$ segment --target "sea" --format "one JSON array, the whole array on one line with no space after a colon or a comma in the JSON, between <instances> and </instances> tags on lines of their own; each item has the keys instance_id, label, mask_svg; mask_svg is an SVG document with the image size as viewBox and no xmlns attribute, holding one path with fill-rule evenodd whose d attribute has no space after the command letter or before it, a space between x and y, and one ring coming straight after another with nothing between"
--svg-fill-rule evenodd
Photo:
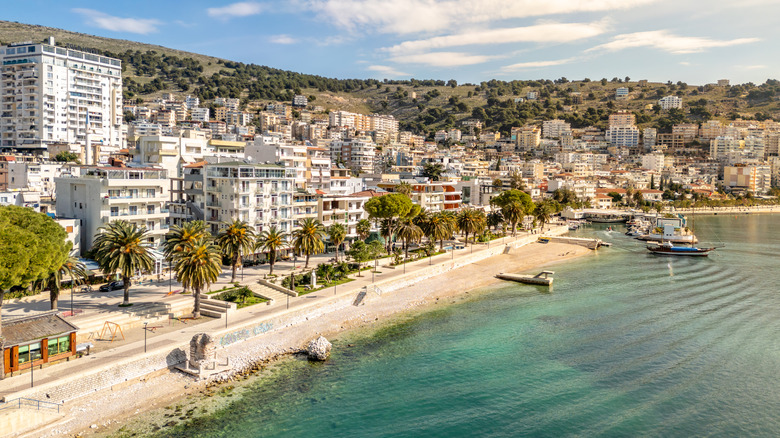
<instances>
[{"instance_id":1,"label":"sea","mask_svg":"<svg viewBox=\"0 0 780 438\"><path fill-rule=\"evenodd\" d=\"M332 356L325 364L296 359L286 360L272 372L253 377L237 392L215 396L220 406L146 435L157 437L564 437L691 437L780 436L780 296L778 292L780 241L780 215L723 214L697 217L694 226L702 246L714 245L719 247L709 258L677 258L648 254L643 243L624 235L624 225L587 225L572 235L599 238L613 244L585 257L554 265L554 288L505 283L470 294L470 298L405 316L392 323L335 339Z\"/></svg>"}]
</instances>

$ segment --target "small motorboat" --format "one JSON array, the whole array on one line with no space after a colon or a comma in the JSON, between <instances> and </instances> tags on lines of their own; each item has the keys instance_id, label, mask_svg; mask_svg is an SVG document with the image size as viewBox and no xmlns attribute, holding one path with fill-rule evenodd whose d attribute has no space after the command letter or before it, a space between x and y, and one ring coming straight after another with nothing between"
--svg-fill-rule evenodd
<instances>
[{"instance_id":1,"label":"small motorboat","mask_svg":"<svg viewBox=\"0 0 780 438\"><path fill-rule=\"evenodd\" d=\"M706 256L715 249L714 247L708 248L700 248L693 246L676 246L669 242L663 242L663 243L652 245L647 245L647 248L652 254L682 256Z\"/></svg>"}]
</instances>

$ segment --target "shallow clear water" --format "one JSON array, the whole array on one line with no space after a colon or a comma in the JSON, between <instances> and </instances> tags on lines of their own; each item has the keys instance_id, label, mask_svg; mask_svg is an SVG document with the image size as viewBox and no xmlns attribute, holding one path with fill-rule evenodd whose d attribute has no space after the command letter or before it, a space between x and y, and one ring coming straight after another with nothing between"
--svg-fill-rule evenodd
<instances>
[{"instance_id":1,"label":"shallow clear water","mask_svg":"<svg viewBox=\"0 0 780 438\"><path fill-rule=\"evenodd\" d=\"M780 300L775 285L777 278L780 216L732 216L697 217L696 230L703 243L723 243L727 245L708 258L672 258L647 254L643 244L622 234L623 226L611 233L596 225L577 232L581 236L598 236L614 244L591 256L556 266L554 291L507 282L472 300L424 313L355 340L353 348L337 342L331 359L323 365L294 360L270 378L258 379L240 397L216 413L166 432L163 436L210 437L294 437L301 436L382 437L653 436L777 436L780 432L778 377L780 370Z\"/></svg>"}]
</instances>

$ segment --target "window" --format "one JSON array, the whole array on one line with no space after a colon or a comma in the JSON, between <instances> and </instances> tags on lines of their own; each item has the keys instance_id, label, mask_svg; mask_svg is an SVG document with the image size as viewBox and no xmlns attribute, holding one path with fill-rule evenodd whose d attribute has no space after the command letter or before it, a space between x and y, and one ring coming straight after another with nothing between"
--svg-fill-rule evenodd
<instances>
[{"instance_id":1,"label":"window","mask_svg":"<svg viewBox=\"0 0 780 438\"><path fill-rule=\"evenodd\" d=\"M129 206L129 215L137 215L138 213L138 207L136 206Z\"/></svg>"},{"instance_id":2,"label":"window","mask_svg":"<svg viewBox=\"0 0 780 438\"><path fill-rule=\"evenodd\" d=\"M110 216L115 217L115 216L119 216L119 208L117 207L110 207Z\"/></svg>"},{"instance_id":3,"label":"window","mask_svg":"<svg viewBox=\"0 0 780 438\"><path fill-rule=\"evenodd\" d=\"M71 345L70 336L64 336L59 338L49 339L48 342L48 355L53 356L59 354L66 353L71 351Z\"/></svg>"},{"instance_id":4,"label":"window","mask_svg":"<svg viewBox=\"0 0 780 438\"><path fill-rule=\"evenodd\" d=\"M147 214L154 214L155 211L155 207L152 205L147 205Z\"/></svg>"},{"instance_id":5,"label":"window","mask_svg":"<svg viewBox=\"0 0 780 438\"><path fill-rule=\"evenodd\" d=\"M146 196L149 198L154 198L156 194L156 189L147 189L146 192Z\"/></svg>"},{"instance_id":6,"label":"window","mask_svg":"<svg viewBox=\"0 0 780 438\"><path fill-rule=\"evenodd\" d=\"M31 344L19 347L19 365L32 361L39 360L42 358L41 351L41 343L39 342L37 343Z\"/></svg>"}]
</instances>

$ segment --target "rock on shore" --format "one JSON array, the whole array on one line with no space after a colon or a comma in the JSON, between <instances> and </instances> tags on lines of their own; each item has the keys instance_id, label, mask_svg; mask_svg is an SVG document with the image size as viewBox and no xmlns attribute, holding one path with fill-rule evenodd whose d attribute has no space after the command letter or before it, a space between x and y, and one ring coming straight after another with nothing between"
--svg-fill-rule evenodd
<instances>
[{"instance_id":1,"label":"rock on shore","mask_svg":"<svg viewBox=\"0 0 780 438\"><path fill-rule=\"evenodd\" d=\"M329 356L332 345L325 337L321 336L313 340L307 345L306 352L310 360L315 360L322 361L326 360Z\"/></svg>"}]
</instances>

